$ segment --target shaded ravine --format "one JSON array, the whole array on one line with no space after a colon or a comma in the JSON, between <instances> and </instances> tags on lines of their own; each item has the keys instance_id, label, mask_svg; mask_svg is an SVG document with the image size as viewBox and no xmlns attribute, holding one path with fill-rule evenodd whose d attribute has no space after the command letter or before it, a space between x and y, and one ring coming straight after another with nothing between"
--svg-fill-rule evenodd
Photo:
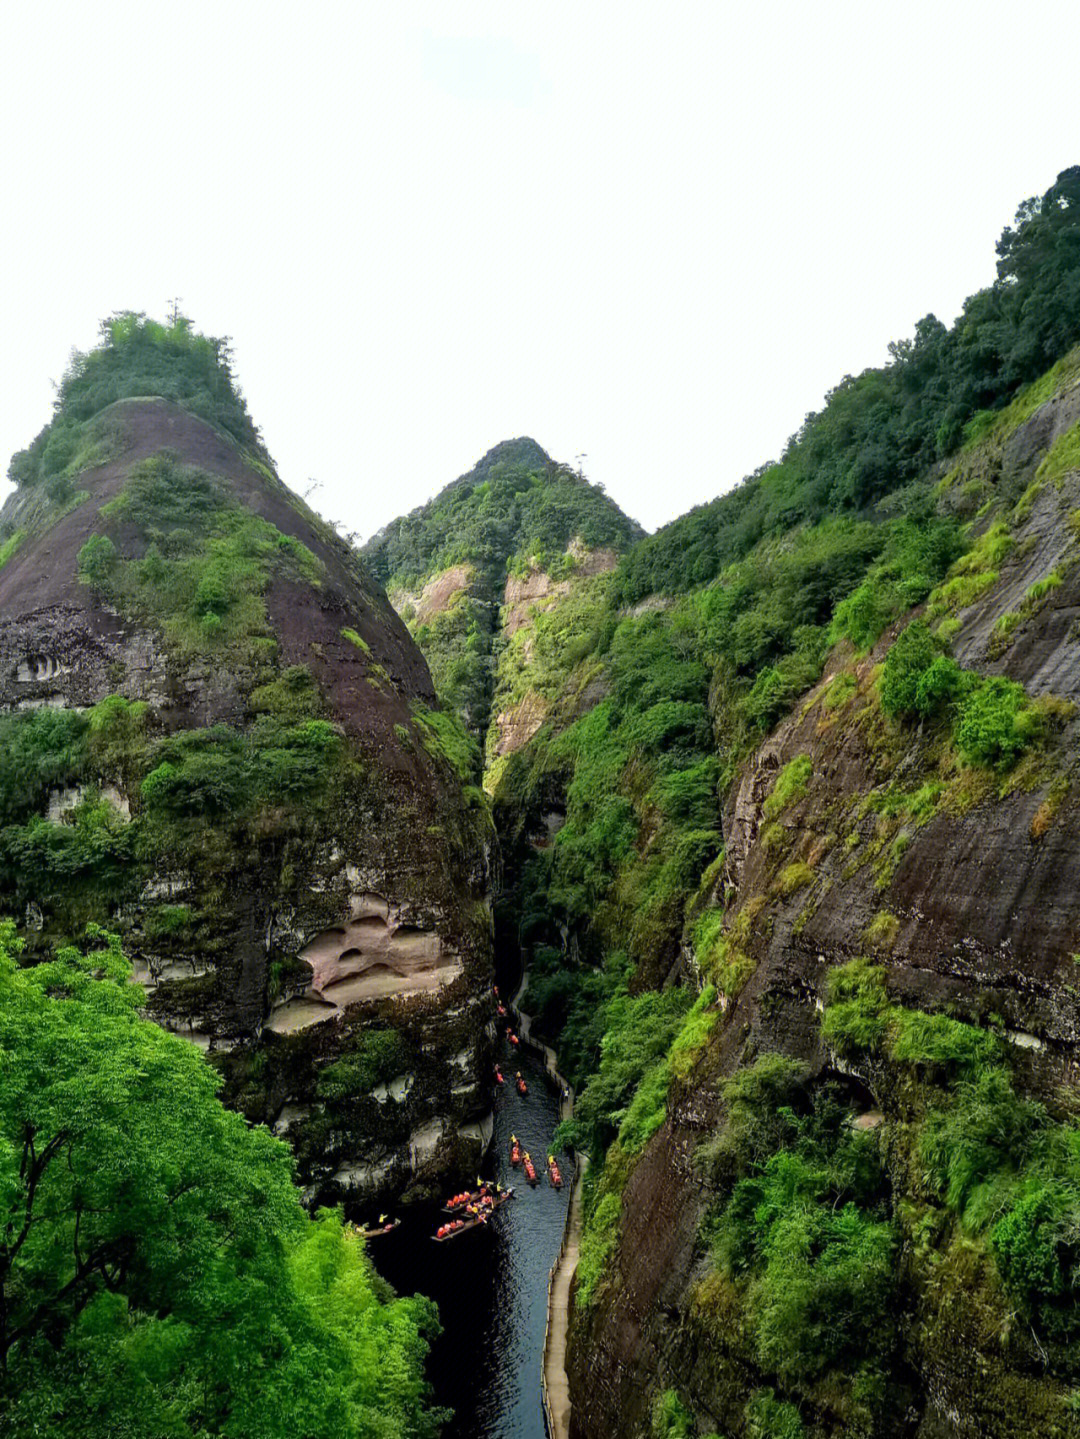
<instances>
[{"instance_id":1,"label":"shaded ravine","mask_svg":"<svg viewBox=\"0 0 1080 1439\"><path fill-rule=\"evenodd\" d=\"M572 1408L566 1364L571 1288L578 1261L582 1226L582 1181L589 1161L586 1155L576 1151L573 1179L562 1242L549 1276L547 1318L542 1359L542 1396L549 1439L569 1439ZM512 1004L519 1019L519 1030L522 1040L543 1057L548 1076L556 1086L560 1097L560 1119L572 1118L574 1108L574 1092L557 1069L557 1057L555 1051L531 1034L533 1018L519 1007L528 985L528 971L523 969L521 982Z\"/></svg>"},{"instance_id":2,"label":"shaded ravine","mask_svg":"<svg viewBox=\"0 0 1080 1439\"><path fill-rule=\"evenodd\" d=\"M515 1199L502 1209L489 1226L440 1245L430 1238L441 1217L430 1211L404 1215L399 1231L370 1243L369 1252L377 1270L401 1294L423 1293L438 1304L443 1333L433 1344L428 1369L436 1403L454 1409L454 1417L443 1429L443 1439L545 1439L542 1393L542 1363L548 1319L548 1281L564 1237L572 1165L559 1155L566 1185L556 1193L544 1179L534 1191L509 1164L509 1138L515 1133L542 1173L561 1108L559 1093L546 1077L546 1063L529 1045L512 1054L504 1038L498 1047L506 1084L496 1092L493 1143L483 1174L515 1188ZM530 1091L523 1100L513 1088L513 1072L519 1067Z\"/></svg>"},{"instance_id":3,"label":"shaded ravine","mask_svg":"<svg viewBox=\"0 0 1080 1439\"><path fill-rule=\"evenodd\" d=\"M550 1439L569 1439L572 1409L566 1359L572 1284L579 1257L582 1222L582 1180L588 1157L581 1156L574 1178L563 1243L549 1279L548 1320L543 1358L543 1399Z\"/></svg>"}]
</instances>

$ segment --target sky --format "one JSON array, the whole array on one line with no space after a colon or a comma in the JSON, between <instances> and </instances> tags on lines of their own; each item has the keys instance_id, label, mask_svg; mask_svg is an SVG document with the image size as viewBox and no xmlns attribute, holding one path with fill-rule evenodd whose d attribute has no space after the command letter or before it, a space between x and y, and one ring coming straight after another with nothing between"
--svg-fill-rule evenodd
<instances>
[{"instance_id":1,"label":"sky","mask_svg":"<svg viewBox=\"0 0 1080 1439\"><path fill-rule=\"evenodd\" d=\"M71 350L93 345L101 317L126 308L165 317L174 298L203 332L232 337L237 376L283 479L345 530L364 538L435 493L500 440L526 434L586 474L650 529L719 494L771 457L841 378L875 363L930 310L951 322L967 295L994 279L994 243L1024 197L1043 192L1080 154L1075 72L1080 6L1037 0L1023 7L961 3L713 3L438 4L259 6L228 0L166 7L104 0L82 5L7 6L0 27L0 165L4 252L0 298L0 468L43 427Z\"/></svg>"}]
</instances>

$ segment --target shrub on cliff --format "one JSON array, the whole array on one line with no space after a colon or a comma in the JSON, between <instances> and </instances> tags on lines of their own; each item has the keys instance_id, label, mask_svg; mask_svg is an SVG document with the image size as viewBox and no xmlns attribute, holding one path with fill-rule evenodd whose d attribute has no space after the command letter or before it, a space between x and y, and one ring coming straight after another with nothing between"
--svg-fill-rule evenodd
<instances>
[{"instance_id":1,"label":"shrub on cliff","mask_svg":"<svg viewBox=\"0 0 1080 1439\"><path fill-rule=\"evenodd\" d=\"M1073 1121L1054 1121L1042 1104L1017 1095L1005 1068L991 1067L958 1084L948 1103L929 1112L919 1139L919 1155L930 1183L949 1210L958 1215L967 1234L984 1239L994 1256L1006 1290L1045 1339L1066 1348L1054 1357L1071 1364L1072 1348L1080 1336L1080 1127Z\"/></svg>"},{"instance_id":2,"label":"shrub on cliff","mask_svg":"<svg viewBox=\"0 0 1080 1439\"><path fill-rule=\"evenodd\" d=\"M0 1303L0 1404L10 1436L120 1434L136 1439L243 1434L268 1439L304 1434L433 1435L437 1417L424 1412L423 1357L435 1314L427 1300L382 1301L360 1241L333 1212L307 1217L292 1182L293 1162L286 1145L223 1108L215 1095L220 1081L198 1050L138 1016L143 999L113 938L91 930L87 948L67 948L33 969L18 969L13 927L0 924Z\"/></svg>"},{"instance_id":3,"label":"shrub on cliff","mask_svg":"<svg viewBox=\"0 0 1080 1439\"><path fill-rule=\"evenodd\" d=\"M918 713L918 682L939 655L939 649L927 626L921 621L914 621L904 629L890 648L886 656L880 682L881 708L890 716Z\"/></svg>"},{"instance_id":4,"label":"shrub on cliff","mask_svg":"<svg viewBox=\"0 0 1080 1439\"><path fill-rule=\"evenodd\" d=\"M46 708L0 715L0 824L23 820L44 807L51 790L69 785L83 777L88 762L87 717L81 711Z\"/></svg>"},{"instance_id":5,"label":"shrub on cliff","mask_svg":"<svg viewBox=\"0 0 1080 1439\"><path fill-rule=\"evenodd\" d=\"M582 1234L578 1264L575 1275L575 1305L585 1308L591 1303L610 1256L616 1246L622 1205L621 1195L610 1191L601 1198L587 1221Z\"/></svg>"},{"instance_id":6,"label":"shrub on cliff","mask_svg":"<svg viewBox=\"0 0 1080 1439\"><path fill-rule=\"evenodd\" d=\"M971 691L962 704L955 733L955 742L962 755L972 763L1006 770L1040 734L1039 718L1028 711L1028 698L1022 685L998 675L984 681Z\"/></svg>"},{"instance_id":7,"label":"shrub on cliff","mask_svg":"<svg viewBox=\"0 0 1080 1439\"><path fill-rule=\"evenodd\" d=\"M883 1358L893 1342L890 1309L896 1285L894 1262L896 1237L886 1205L888 1191L875 1134L852 1131L849 1110L829 1087L807 1097L799 1068L770 1055L753 1066L761 1082L754 1084L738 1075L729 1085L729 1127L737 1124L745 1136L726 1145L726 1165L713 1165L717 1179L725 1189L736 1175L725 1202L713 1215L707 1230L717 1264L740 1285L748 1328L762 1368L790 1384L810 1383L831 1368L845 1372ZM745 1125L750 1114L760 1114L767 1122L761 1135ZM768 1097L786 1095L793 1101L768 1114Z\"/></svg>"}]
</instances>

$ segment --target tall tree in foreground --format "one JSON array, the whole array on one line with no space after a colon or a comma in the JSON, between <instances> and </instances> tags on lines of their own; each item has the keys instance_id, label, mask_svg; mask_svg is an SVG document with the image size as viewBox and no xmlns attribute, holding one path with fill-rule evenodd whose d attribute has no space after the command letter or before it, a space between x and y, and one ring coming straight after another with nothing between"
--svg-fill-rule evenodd
<instances>
[{"instance_id":1,"label":"tall tree in foreground","mask_svg":"<svg viewBox=\"0 0 1080 1439\"><path fill-rule=\"evenodd\" d=\"M86 947L62 949L50 963L20 970L13 926L0 921L0 1412L5 1435L150 1436L228 1435L253 1439L386 1439L434 1434L440 1417L425 1410L424 1339L437 1325L427 1300L381 1300L361 1242L330 1210L309 1219L298 1200L289 1150L262 1128L250 1128L217 1100L218 1079L196 1049L138 1016L142 996L114 937L91 929Z\"/></svg>"}]
</instances>

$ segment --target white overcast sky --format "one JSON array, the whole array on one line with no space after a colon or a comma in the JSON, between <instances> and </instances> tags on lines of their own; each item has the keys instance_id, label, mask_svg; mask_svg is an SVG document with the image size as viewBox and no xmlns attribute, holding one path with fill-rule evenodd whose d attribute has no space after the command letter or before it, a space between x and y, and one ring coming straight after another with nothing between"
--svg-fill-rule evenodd
<instances>
[{"instance_id":1,"label":"white overcast sky","mask_svg":"<svg viewBox=\"0 0 1080 1439\"><path fill-rule=\"evenodd\" d=\"M1080 158L1080 5L1033 0L1026 4L709 3L381 4L52 4L5 6L0 28L0 264L0 467L44 425L71 348L92 345L100 317L126 307L162 316L175 295L201 330L233 337L238 376L284 479L300 490L317 478L316 507L365 537L434 493L501 439L529 433L559 459L575 461L650 529L724 490L781 447L843 375L885 360L887 345L930 309L949 322L968 294L993 279L994 241L1019 204Z\"/></svg>"}]
</instances>

